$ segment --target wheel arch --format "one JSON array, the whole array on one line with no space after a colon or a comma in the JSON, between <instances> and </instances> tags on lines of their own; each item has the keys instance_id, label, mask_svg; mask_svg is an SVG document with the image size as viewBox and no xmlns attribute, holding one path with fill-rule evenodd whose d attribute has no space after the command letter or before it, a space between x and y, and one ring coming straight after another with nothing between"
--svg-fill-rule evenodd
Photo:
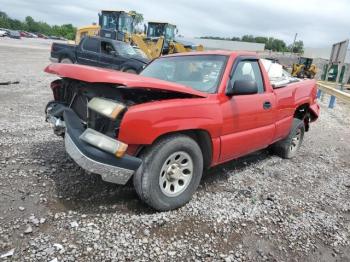
<instances>
[{"instance_id":1,"label":"wheel arch","mask_svg":"<svg viewBox=\"0 0 350 262\"><path fill-rule=\"evenodd\" d=\"M296 108L296 109L294 113L294 118L297 118L304 121L305 129L305 131L307 131L309 130L310 122L313 117L313 113L311 109L310 111L310 104L308 103L304 103L300 105Z\"/></svg>"},{"instance_id":2,"label":"wheel arch","mask_svg":"<svg viewBox=\"0 0 350 262\"><path fill-rule=\"evenodd\" d=\"M203 156L203 160L204 168L209 168L211 165L213 157L213 148L212 139L208 131L201 129L187 129L189 130L184 130L165 133L156 138L151 145L145 145L141 147L138 151L136 155L139 156L148 148L158 141L165 138L166 137L181 134L188 136L194 140L199 146L201 150Z\"/></svg>"}]
</instances>

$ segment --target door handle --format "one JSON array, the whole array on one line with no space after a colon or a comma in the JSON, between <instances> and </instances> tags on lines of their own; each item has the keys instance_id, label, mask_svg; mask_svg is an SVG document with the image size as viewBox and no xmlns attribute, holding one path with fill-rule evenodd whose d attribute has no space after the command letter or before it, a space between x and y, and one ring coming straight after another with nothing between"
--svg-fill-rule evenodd
<instances>
[{"instance_id":1,"label":"door handle","mask_svg":"<svg viewBox=\"0 0 350 262\"><path fill-rule=\"evenodd\" d=\"M272 106L270 101L265 101L263 104L263 108L266 110L270 109L271 107Z\"/></svg>"}]
</instances>

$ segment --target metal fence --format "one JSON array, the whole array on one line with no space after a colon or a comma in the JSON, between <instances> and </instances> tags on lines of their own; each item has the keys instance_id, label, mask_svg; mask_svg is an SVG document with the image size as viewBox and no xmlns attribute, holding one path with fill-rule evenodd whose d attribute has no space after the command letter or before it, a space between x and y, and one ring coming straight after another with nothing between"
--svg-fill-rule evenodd
<instances>
[{"instance_id":1,"label":"metal fence","mask_svg":"<svg viewBox=\"0 0 350 262\"><path fill-rule=\"evenodd\" d=\"M328 108L334 108L336 100L337 99L346 103L350 105L350 93L348 93L344 91L336 89L335 86L331 86L335 84L333 83L326 82L320 81L317 82L318 87L318 91L317 96L318 99L324 100L324 94L326 94L330 95L330 99L329 101Z\"/></svg>"}]
</instances>

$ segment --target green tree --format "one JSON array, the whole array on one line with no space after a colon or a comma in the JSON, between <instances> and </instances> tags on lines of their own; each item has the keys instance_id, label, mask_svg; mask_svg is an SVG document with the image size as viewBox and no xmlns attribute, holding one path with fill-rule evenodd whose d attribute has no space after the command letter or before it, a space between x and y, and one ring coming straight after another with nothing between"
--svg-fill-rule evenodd
<instances>
[{"instance_id":1,"label":"green tree","mask_svg":"<svg viewBox=\"0 0 350 262\"><path fill-rule=\"evenodd\" d=\"M17 30L21 30L48 35L52 35L64 37L72 40L75 38L76 28L71 24L59 25L55 25L51 26L45 22L39 21L35 21L31 16L27 16L23 22L17 19L12 19L4 12L0 11L0 27L10 29Z\"/></svg>"},{"instance_id":2,"label":"green tree","mask_svg":"<svg viewBox=\"0 0 350 262\"><path fill-rule=\"evenodd\" d=\"M16 30L23 30L23 23L19 20L15 19L11 19L9 22L10 24L10 28Z\"/></svg>"},{"instance_id":3,"label":"green tree","mask_svg":"<svg viewBox=\"0 0 350 262\"><path fill-rule=\"evenodd\" d=\"M5 12L0 11L0 27L3 28L10 28L9 18Z\"/></svg>"},{"instance_id":4,"label":"green tree","mask_svg":"<svg viewBox=\"0 0 350 262\"><path fill-rule=\"evenodd\" d=\"M285 42L283 40L272 38L274 37L269 37L265 45L265 49L274 51L281 52L287 51L287 47Z\"/></svg>"},{"instance_id":5,"label":"green tree","mask_svg":"<svg viewBox=\"0 0 350 262\"><path fill-rule=\"evenodd\" d=\"M245 35L243 36L242 37L242 41L245 42L255 42L255 39L253 35Z\"/></svg>"},{"instance_id":6,"label":"green tree","mask_svg":"<svg viewBox=\"0 0 350 262\"><path fill-rule=\"evenodd\" d=\"M259 43L261 43L266 44L268 40L268 38L267 37L263 37L259 36L260 37L256 37L254 38L254 42Z\"/></svg>"},{"instance_id":7,"label":"green tree","mask_svg":"<svg viewBox=\"0 0 350 262\"><path fill-rule=\"evenodd\" d=\"M33 18L31 16L27 16L25 19L26 27L27 25L27 30L31 32L39 32L39 28L37 22L35 22Z\"/></svg>"},{"instance_id":8,"label":"green tree","mask_svg":"<svg viewBox=\"0 0 350 262\"><path fill-rule=\"evenodd\" d=\"M234 41L241 41L240 37L233 37L229 40Z\"/></svg>"},{"instance_id":9,"label":"green tree","mask_svg":"<svg viewBox=\"0 0 350 262\"><path fill-rule=\"evenodd\" d=\"M143 23L144 19L143 14L139 13L135 11L130 11L129 13L133 16L134 20L133 19L134 27L135 28Z\"/></svg>"},{"instance_id":10,"label":"green tree","mask_svg":"<svg viewBox=\"0 0 350 262\"><path fill-rule=\"evenodd\" d=\"M293 45L290 45L289 48L293 53L298 53L303 54L304 52L304 46L303 41L299 40L300 41L296 41L293 48Z\"/></svg>"}]
</instances>

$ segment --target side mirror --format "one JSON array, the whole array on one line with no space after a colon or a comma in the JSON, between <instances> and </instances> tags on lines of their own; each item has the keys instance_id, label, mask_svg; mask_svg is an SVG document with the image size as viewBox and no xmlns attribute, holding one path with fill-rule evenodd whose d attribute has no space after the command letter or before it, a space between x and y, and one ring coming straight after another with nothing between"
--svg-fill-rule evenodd
<instances>
[{"instance_id":1,"label":"side mirror","mask_svg":"<svg viewBox=\"0 0 350 262\"><path fill-rule=\"evenodd\" d=\"M277 82L273 84L272 85L273 89L278 89L279 88L286 87L289 82L290 81L286 82L280 81L282 82Z\"/></svg>"},{"instance_id":2,"label":"side mirror","mask_svg":"<svg viewBox=\"0 0 350 262\"><path fill-rule=\"evenodd\" d=\"M115 56L117 55L117 52L114 50L113 50L109 52L110 55Z\"/></svg>"},{"instance_id":3,"label":"side mirror","mask_svg":"<svg viewBox=\"0 0 350 262\"><path fill-rule=\"evenodd\" d=\"M226 95L230 96L239 95L247 95L254 94L258 93L258 88L257 83L256 81L244 80L236 80L233 85L234 86L230 85L229 86L227 90Z\"/></svg>"}]
</instances>

